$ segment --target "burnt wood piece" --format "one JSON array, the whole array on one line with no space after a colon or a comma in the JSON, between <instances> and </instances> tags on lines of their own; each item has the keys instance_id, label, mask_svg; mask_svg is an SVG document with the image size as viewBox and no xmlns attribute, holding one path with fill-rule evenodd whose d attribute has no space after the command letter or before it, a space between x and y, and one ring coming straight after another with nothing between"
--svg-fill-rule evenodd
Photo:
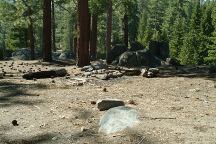
<instances>
[{"instance_id":1,"label":"burnt wood piece","mask_svg":"<svg viewBox=\"0 0 216 144\"><path fill-rule=\"evenodd\" d=\"M123 73L124 75L129 76L139 76L141 74L141 70L137 69L128 69L130 70L125 70Z\"/></svg>"},{"instance_id":2,"label":"burnt wood piece","mask_svg":"<svg viewBox=\"0 0 216 144\"><path fill-rule=\"evenodd\" d=\"M67 75L68 74L66 70L67 69L58 69L58 70L42 71L38 72L28 73L23 75L23 78L28 80L39 79L48 78L59 77L63 77Z\"/></svg>"}]
</instances>

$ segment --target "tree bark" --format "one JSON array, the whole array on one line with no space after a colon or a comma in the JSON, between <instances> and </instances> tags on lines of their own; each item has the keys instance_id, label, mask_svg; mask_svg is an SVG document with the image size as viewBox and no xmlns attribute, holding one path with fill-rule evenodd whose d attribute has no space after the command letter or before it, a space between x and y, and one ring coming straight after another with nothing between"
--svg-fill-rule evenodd
<instances>
[{"instance_id":1,"label":"tree bark","mask_svg":"<svg viewBox=\"0 0 216 144\"><path fill-rule=\"evenodd\" d=\"M97 13L95 13L92 15L91 22L91 30L90 45L90 55L93 60L95 60L97 55L97 36L98 28L97 30L98 21L98 17Z\"/></svg>"},{"instance_id":2,"label":"tree bark","mask_svg":"<svg viewBox=\"0 0 216 144\"><path fill-rule=\"evenodd\" d=\"M124 43L127 48L128 46L128 38L129 40L128 35L129 37L128 30L128 16L129 15L125 14L123 20L124 26L123 30L124 34Z\"/></svg>"},{"instance_id":3,"label":"tree bark","mask_svg":"<svg viewBox=\"0 0 216 144\"><path fill-rule=\"evenodd\" d=\"M34 34L33 25L33 21L31 17L32 13L32 9L29 5L28 7L28 11L29 15L28 14L29 22L28 29L29 37L28 35L29 39L29 45L31 53L31 60L34 60L35 58L35 41Z\"/></svg>"},{"instance_id":4,"label":"tree bark","mask_svg":"<svg viewBox=\"0 0 216 144\"><path fill-rule=\"evenodd\" d=\"M90 22L89 13L88 4L88 0L78 0L78 34L79 32L78 39L77 57L77 65L81 67L84 66L85 66L90 64L89 49L90 31Z\"/></svg>"},{"instance_id":5,"label":"tree bark","mask_svg":"<svg viewBox=\"0 0 216 144\"><path fill-rule=\"evenodd\" d=\"M55 31L56 33L55 24L55 7L54 0L52 0L52 49L55 53L56 51L56 45L55 42L56 44L55 37Z\"/></svg>"},{"instance_id":6,"label":"tree bark","mask_svg":"<svg viewBox=\"0 0 216 144\"><path fill-rule=\"evenodd\" d=\"M6 34L4 30L3 33L3 37L2 50L2 59L4 59L6 54L6 44L5 39L6 41Z\"/></svg>"},{"instance_id":7,"label":"tree bark","mask_svg":"<svg viewBox=\"0 0 216 144\"><path fill-rule=\"evenodd\" d=\"M76 59L77 57L77 45L78 39L77 38L77 34L76 34L73 39L73 52L75 56ZM78 29L77 25L77 21L79 20L76 20L75 25L75 30L78 31L78 30L77 27Z\"/></svg>"},{"instance_id":8,"label":"tree bark","mask_svg":"<svg viewBox=\"0 0 216 144\"><path fill-rule=\"evenodd\" d=\"M106 57L107 63L111 63L111 60L109 59L109 55L111 48L111 43L112 29L112 10L113 12L112 7L112 0L109 0L109 3L107 11L107 25L106 40Z\"/></svg>"},{"instance_id":9,"label":"tree bark","mask_svg":"<svg viewBox=\"0 0 216 144\"><path fill-rule=\"evenodd\" d=\"M51 34L52 36L51 27L52 27L51 24L51 0L44 0L43 11L43 60L48 62L52 61L52 54L51 56L52 50L52 39Z\"/></svg>"}]
</instances>

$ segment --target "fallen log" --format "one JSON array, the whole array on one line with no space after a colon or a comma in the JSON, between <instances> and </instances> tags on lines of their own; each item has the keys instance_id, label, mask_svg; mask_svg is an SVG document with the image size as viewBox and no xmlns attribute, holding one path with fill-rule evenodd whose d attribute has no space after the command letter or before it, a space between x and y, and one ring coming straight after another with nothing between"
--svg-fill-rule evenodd
<instances>
[{"instance_id":1,"label":"fallen log","mask_svg":"<svg viewBox=\"0 0 216 144\"><path fill-rule=\"evenodd\" d=\"M28 80L37 79L50 78L59 77L63 77L67 75L68 74L66 70L67 69L58 69L56 70L44 71L29 73L23 75L23 78Z\"/></svg>"},{"instance_id":2,"label":"fallen log","mask_svg":"<svg viewBox=\"0 0 216 144\"><path fill-rule=\"evenodd\" d=\"M130 76L139 76L141 74L141 70L137 69L129 69L127 70L121 70L123 71L123 75Z\"/></svg>"}]
</instances>

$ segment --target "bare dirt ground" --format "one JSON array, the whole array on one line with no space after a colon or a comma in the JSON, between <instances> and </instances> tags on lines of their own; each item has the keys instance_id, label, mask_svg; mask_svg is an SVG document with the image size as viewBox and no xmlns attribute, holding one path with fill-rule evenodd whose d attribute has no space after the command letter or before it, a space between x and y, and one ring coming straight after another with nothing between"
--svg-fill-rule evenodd
<instances>
[{"instance_id":1,"label":"bare dirt ground","mask_svg":"<svg viewBox=\"0 0 216 144\"><path fill-rule=\"evenodd\" d=\"M81 71L75 66L64 66L71 75L70 78L38 79L40 80L25 80L21 77L24 70L46 70L63 66L65 65L53 64L49 65L43 64L37 61L16 61L11 68L12 61L0 61L0 73L5 70L6 74L5 79L0 79L0 143L5 144L99 144L175 144L216 144L216 79L213 74L210 78L204 70L198 73L194 73L202 68L191 67L191 73L183 73L187 67L182 67L177 75L177 71L171 68L164 69L160 77L148 79L140 76L132 77L123 76L123 77L107 81L103 81L95 78L85 78L74 76ZM100 118L104 112L97 111L96 105L92 105L90 101L96 101L105 98L111 98L120 99L126 101L131 100L135 101L135 105L128 105L137 109L140 115L140 123L132 129L128 129L122 132L108 136L98 132ZM12 126L12 120L17 120L18 126ZM102 91L106 88L107 92Z\"/></svg>"}]
</instances>

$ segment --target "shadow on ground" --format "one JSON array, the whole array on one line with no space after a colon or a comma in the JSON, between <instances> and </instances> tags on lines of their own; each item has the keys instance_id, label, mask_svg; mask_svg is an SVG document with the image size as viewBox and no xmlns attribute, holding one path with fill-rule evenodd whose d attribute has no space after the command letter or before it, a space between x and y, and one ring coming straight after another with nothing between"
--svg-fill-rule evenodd
<instances>
[{"instance_id":1,"label":"shadow on ground","mask_svg":"<svg viewBox=\"0 0 216 144\"><path fill-rule=\"evenodd\" d=\"M0 143L7 144L35 144L46 143L44 142L49 143L51 143L52 139L55 135L56 134L51 133L44 133L46 134L42 134L26 138L11 138L11 137L9 138L5 136L0 136Z\"/></svg>"},{"instance_id":2,"label":"shadow on ground","mask_svg":"<svg viewBox=\"0 0 216 144\"><path fill-rule=\"evenodd\" d=\"M207 66L180 66L176 68L174 67L160 67L160 72L159 77L163 78L172 77L178 77L195 78L203 78L209 80L216 81L216 73L209 73L209 70Z\"/></svg>"},{"instance_id":3,"label":"shadow on ground","mask_svg":"<svg viewBox=\"0 0 216 144\"><path fill-rule=\"evenodd\" d=\"M41 64L47 66L53 66L51 65L59 67L70 66L76 65L76 61L74 60L60 61L62 60L53 60L52 62L48 62L38 61L32 64L37 64L35 65Z\"/></svg>"},{"instance_id":4,"label":"shadow on ground","mask_svg":"<svg viewBox=\"0 0 216 144\"><path fill-rule=\"evenodd\" d=\"M39 95L30 93L27 92L28 89L45 89L46 87L46 85L40 84L18 84L10 82L0 82L0 107L3 107L15 105L32 105L40 103L44 102L43 101L35 99L36 100L32 99L31 100L26 97L36 97Z\"/></svg>"},{"instance_id":5,"label":"shadow on ground","mask_svg":"<svg viewBox=\"0 0 216 144\"><path fill-rule=\"evenodd\" d=\"M129 144L153 144L152 140L151 140L150 136L145 136L144 132L139 132L135 130L131 130L131 129L115 135L108 135L98 134L95 128L94 127L90 128L90 129L83 132L73 133L75 134L71 135L70 140L72 143L87 143L85 142L99 144L121 143L123 142ZM155 139L154 141L156 141Z\"/></svg>"}]
</instances>

